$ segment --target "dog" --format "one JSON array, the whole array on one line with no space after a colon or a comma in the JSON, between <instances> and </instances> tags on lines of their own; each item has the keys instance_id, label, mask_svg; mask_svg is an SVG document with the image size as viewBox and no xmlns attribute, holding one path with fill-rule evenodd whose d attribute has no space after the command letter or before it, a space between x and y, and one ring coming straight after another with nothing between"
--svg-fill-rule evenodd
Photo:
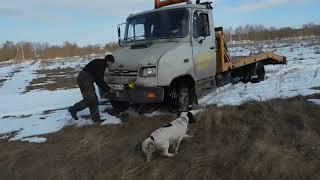
<instances>
[{"instance_id":1,"label":"dog","mask_svg":"<svg viewBox=\"0 0 320 180\"><path fill-rule=\"evenodd\" d=\"M150 136L143 141L142 146L142 150L146 157L148 162L150 162L151 158L153 152L158 151L164 156L168 157L172 157L178 153L178 149L181 142L183 138L187 138L192 137L186 134L188 129L188 124L195 123L195 119L193 114L190 112L181 112L176 120L172 121L169 125L162 127L153 132ZM174 147L174 153L175 154L169 153L169 149L170 145Z\"/></svg>"}]
</instances>

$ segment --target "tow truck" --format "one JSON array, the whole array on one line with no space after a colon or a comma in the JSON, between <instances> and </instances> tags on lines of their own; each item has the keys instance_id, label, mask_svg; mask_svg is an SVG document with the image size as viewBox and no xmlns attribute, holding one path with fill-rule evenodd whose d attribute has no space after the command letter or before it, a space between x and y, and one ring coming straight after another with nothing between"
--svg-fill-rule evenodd
<instances>
[{"instance_id":1,"label":"tow truck","mask_svg":"<svg viewBox=\"0 0 320 180\"><path fill-rule=\"evenodd\" d=\"M131 15L127 18L126 23L118 25L118 35L120 48L113 53L115 62L106 73L105 79L111 88L111 91L108 97L113 107L120 110L124 110L128 108L130 104L146 104L165 103L174 109L179 110L187 110L194 105L198 105L198 99L219 87L237 81L257 83L264 80L265 76L265 65L276 64L287 64L286 57L275 54L272 52L266 52L250 56L242 57L231 57L226 44L223 28L219 27L215 28L211 2L201 2L198 0L194 3L189 0L155 0L155 7L154 9Z\"/></svg>"}]
</instances>

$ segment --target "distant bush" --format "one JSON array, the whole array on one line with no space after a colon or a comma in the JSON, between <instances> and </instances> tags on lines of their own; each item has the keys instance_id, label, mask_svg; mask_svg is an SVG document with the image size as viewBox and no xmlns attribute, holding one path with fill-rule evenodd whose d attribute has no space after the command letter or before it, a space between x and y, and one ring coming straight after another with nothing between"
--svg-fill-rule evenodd
<instances>
[{"instance_id":1,"label":"distant bush","mask_svg":"<svg viewBox=\"0 0 320 180\"><path fill-rule=\"evenodd\" d=\"M118 43L110 43L103 45L88 45L83 47L79 47L76 43L64 42L63 45L58 46L56 45L50 45L47 43L36 43L24 42L14 43L10 41L5 41L7 42L3 43L0 49L0 61L7 61L13 59L21 60L22 59L51 59L59 57L65 57L84 56L92 54L103 54L108 51L114 52L118 47Z\"/></svg>"},{"instance_id":2,"label":"distant bush","mask_svg":"<svg viewBox=\"0 0 320 180\"><path fill-rule=\"evenodd\" d=\"M320 25L318 25L313 23L309 23L304 25L300 28L299 29L295 29L290 27L286 27L277 29L278 28L272 27L268 28L262 25L252 25L240 26L234 29L232 28L228 28L225 30L226 38L227 41L243 41L247 40L252 41L271 40L278 39L290 38L299 37L316 36L320 36Z\"/></svg>"}]
</instances>

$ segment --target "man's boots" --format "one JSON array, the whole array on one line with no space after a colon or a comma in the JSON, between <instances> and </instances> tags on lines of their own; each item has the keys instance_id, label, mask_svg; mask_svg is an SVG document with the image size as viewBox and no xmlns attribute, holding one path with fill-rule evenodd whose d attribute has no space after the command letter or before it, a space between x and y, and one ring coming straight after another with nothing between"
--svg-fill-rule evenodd
<instances>
[{"instance_id":1,"label":"man's boots","mask_svg":"<svg viewBox=\"0 0 320 180\"><path fill-rule=\"evenodd\" d=\"M102 123L103 121L101 119L99 114L95 114L94 116L91 116L92 120L96 123Z\"/></svg>"},{"instance_id":2,"label":"man's boots","mask_svg":"<svg viewBox=\"0 0 320 180\"><path fill-rule=\"evenodd\" d=\"M74 109L73 107L69 107L68 110L74 120L78 120L77 113Z\"/></svg>"}]
</instances>

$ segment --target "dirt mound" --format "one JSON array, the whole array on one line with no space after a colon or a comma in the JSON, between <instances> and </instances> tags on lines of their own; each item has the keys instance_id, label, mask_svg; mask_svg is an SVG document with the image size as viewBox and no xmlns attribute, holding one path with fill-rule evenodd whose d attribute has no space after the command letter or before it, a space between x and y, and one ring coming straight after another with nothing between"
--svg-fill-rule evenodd
<instances>
[{"instance_id":1,"label":"dirt mound","mask_svg":"<svg viewBox=\"0 0 320 180\"><path fill-rule=\"evenodd\" d=\"M197 116L198 122L192 126L189 134L194 135L193 139L185 141L181 144L178 155L171 159L163 158L156 154L150 163L145 162L139 147L141 141L154 130L166 123L175 119L175 115L149 118L132 117L120 125L86 127L81 129L70 127L64 129L58 133L47 136L48 142L40 145L17 142L1 142L0 155L0 179L170 179L174 180L179 179L320 179L320 107L307 102L303 98L294 98L287 100L274 100L266 102L253 102L237 107L225 107L219 108L211 107Z\"/></svg>"}]
</instances>

